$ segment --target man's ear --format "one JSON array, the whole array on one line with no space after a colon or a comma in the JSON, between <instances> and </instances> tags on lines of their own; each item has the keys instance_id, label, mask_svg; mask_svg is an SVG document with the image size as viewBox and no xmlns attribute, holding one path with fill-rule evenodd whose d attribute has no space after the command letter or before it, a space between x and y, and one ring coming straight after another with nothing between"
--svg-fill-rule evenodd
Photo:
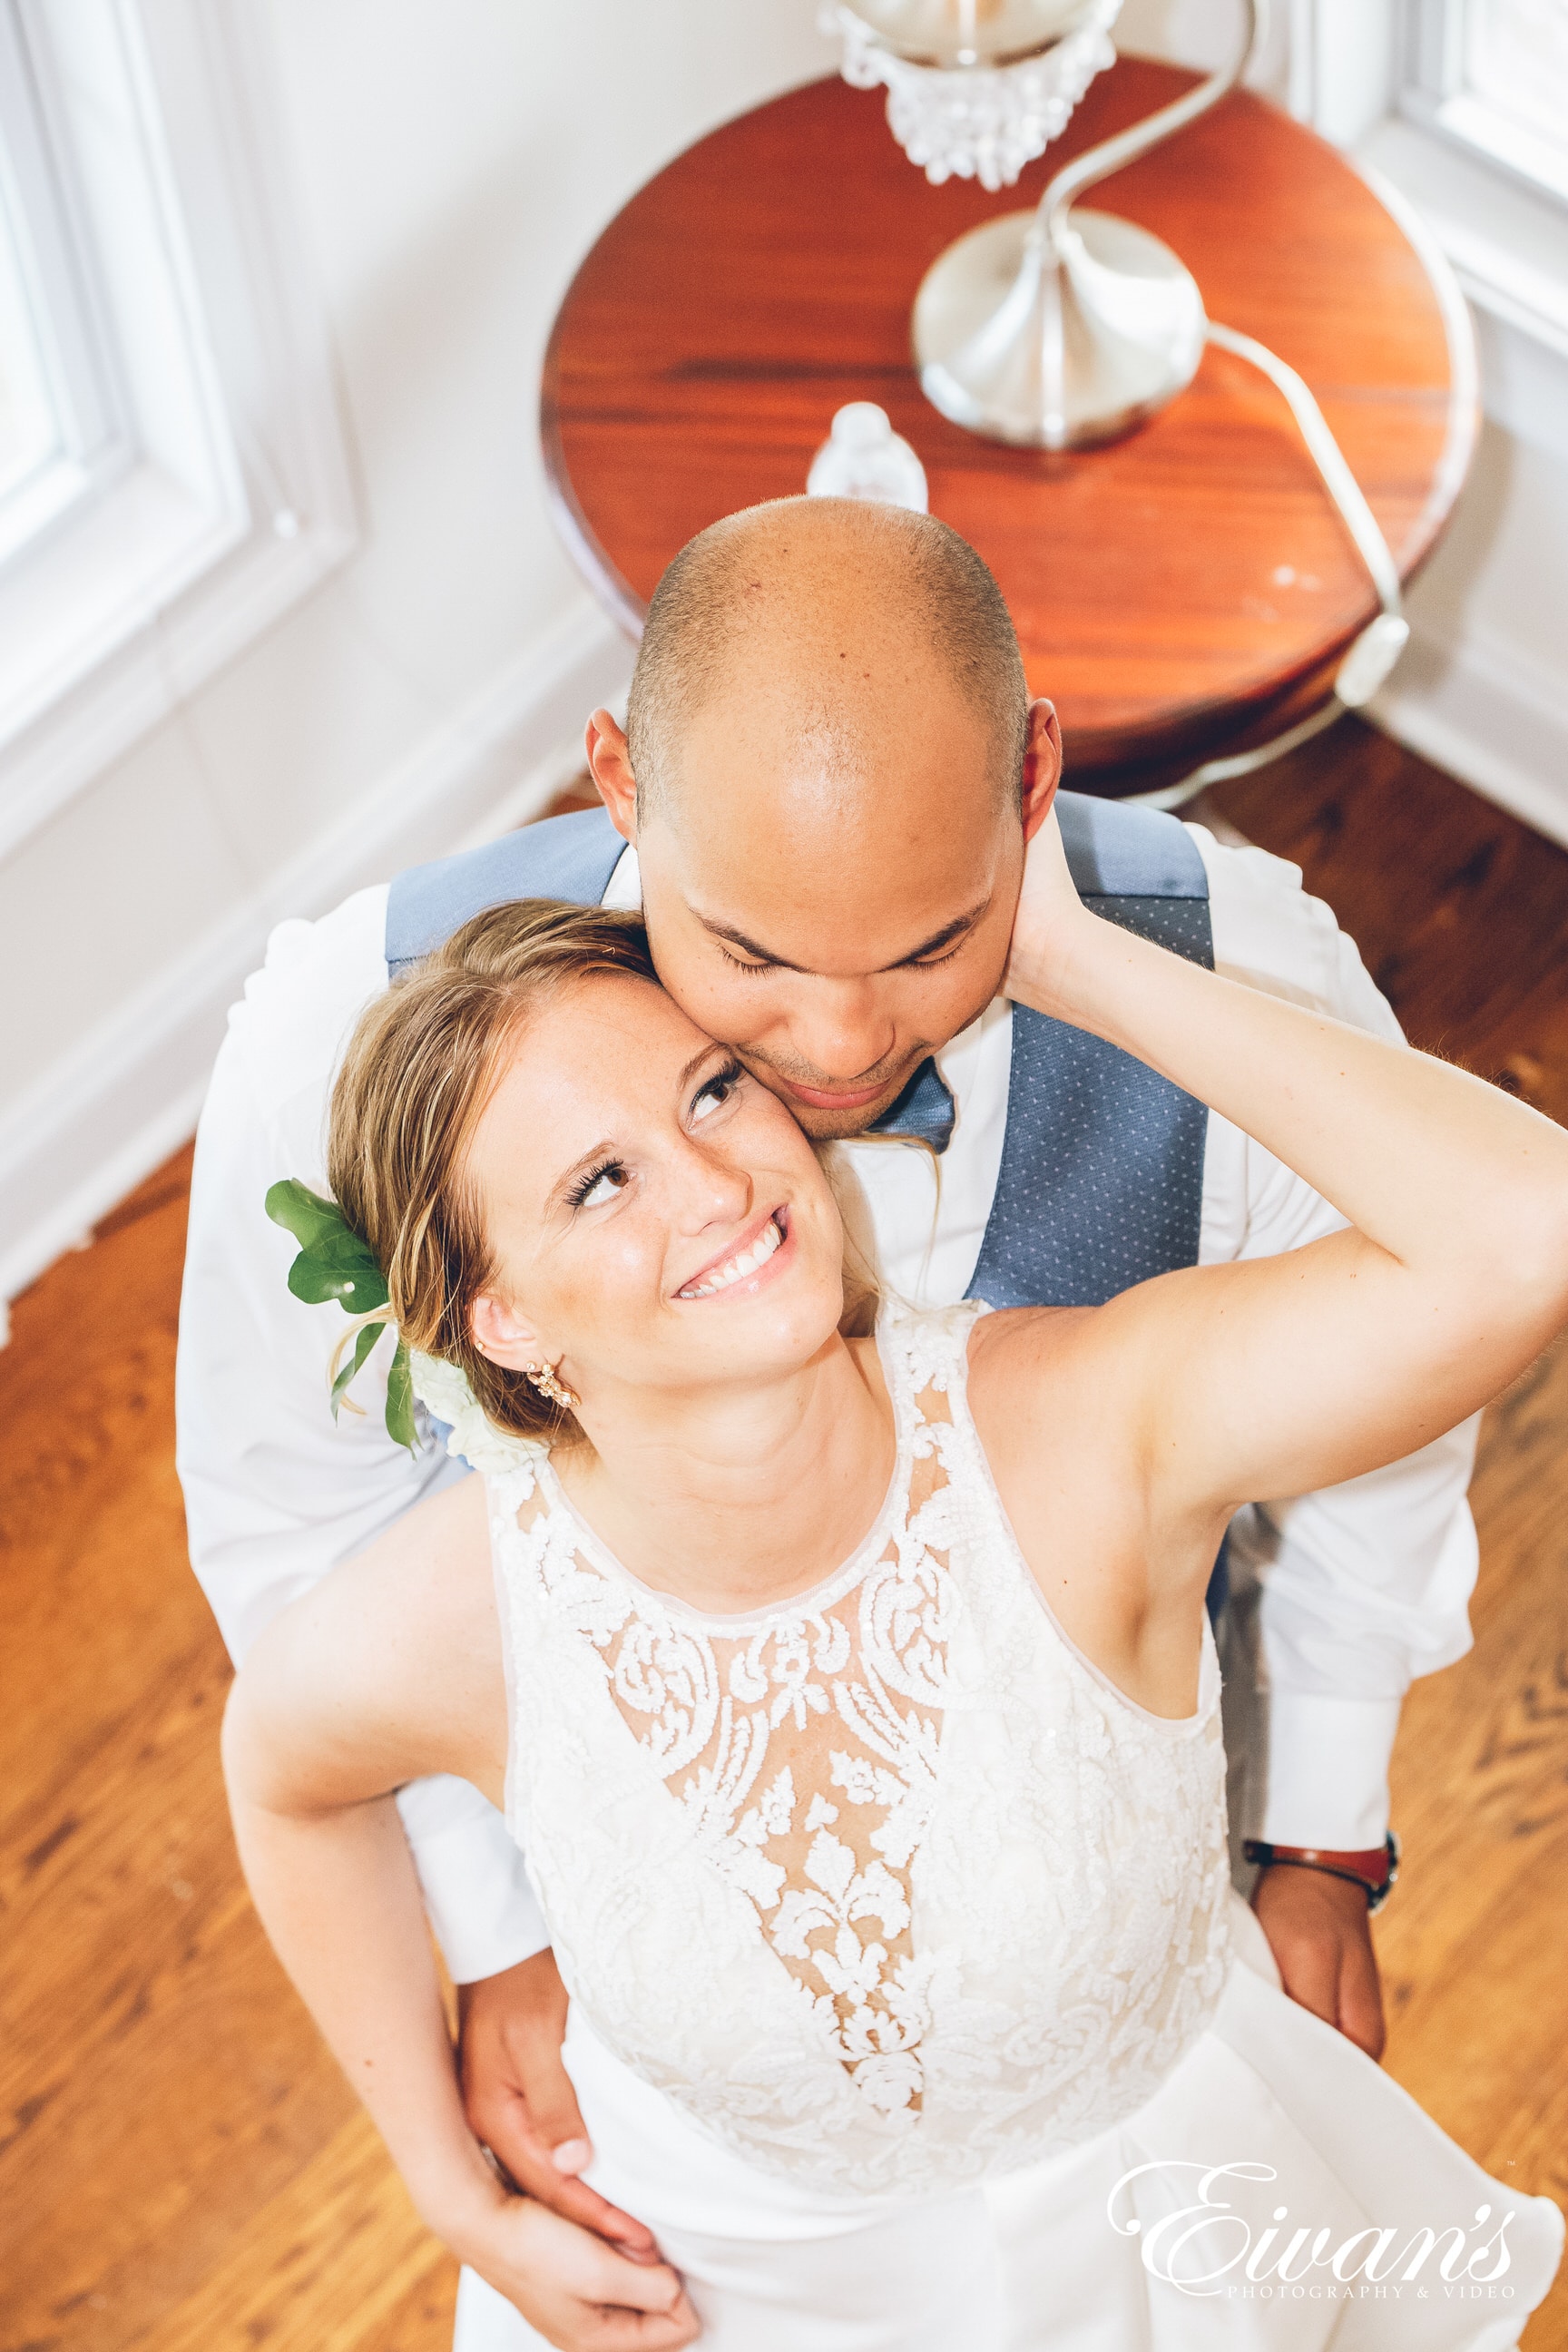
<instances>
[{"instance_id":1,"label":"man's ear","mask_svg":"<svg viewBox=\"0 0 1568 2352\"><path fill-rule=\"evenodd\" d=\"M481 1291L474 1299L469 1310L469 1331L478 1349L494 1363L518 1371L545 1360L536 1328L490 1291Z\"/></svg>"},{"instance_id":2,"label":"man's ear","mask_svg":"<svg viewBox=\"0 0 1568 2352\"><path fill-rule=\"evenodd\" d=\"M1062 745L1059 723L1052 702L1037 698L1029 706L1027 743L1023 764L1022 785L1022 814L1025 842L1031 840L1044 822L1055 800L1062 772Z\"/></svg>"},{"instance_id":3,"label":"man's ear","mask_svg":"<svg viewBox=\"0 0 1568 2352\"><path fill-rule=\"evenodd\" d=\"M590 772L616 831L633 846L637 839L637 788L625 732L609 711L602 708L594 711L585 730L585 751Z\"/></svg>"}]
</instances>

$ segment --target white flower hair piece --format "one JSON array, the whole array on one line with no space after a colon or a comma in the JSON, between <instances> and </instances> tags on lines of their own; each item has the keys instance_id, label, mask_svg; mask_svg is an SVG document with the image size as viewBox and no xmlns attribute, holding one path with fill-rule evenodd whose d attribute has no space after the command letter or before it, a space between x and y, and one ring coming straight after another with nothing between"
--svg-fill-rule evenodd
<instances>
[{"instance_id":1,"label":"white flower hair piece","mask_svg":"<svg viewBox=\"0 0 1568 2352\"><path fill-rule=\"evenodd\" d=\"M499 1475L529 1464L537 1464L550 1450L543 1444L501 1429L490 1420L474 1396L464 1371L449 1362L411 1349L410 1360L413 1391L434 1420L447 1426L447 1452L482 1474Z\"/></svg>"}]
</instances>

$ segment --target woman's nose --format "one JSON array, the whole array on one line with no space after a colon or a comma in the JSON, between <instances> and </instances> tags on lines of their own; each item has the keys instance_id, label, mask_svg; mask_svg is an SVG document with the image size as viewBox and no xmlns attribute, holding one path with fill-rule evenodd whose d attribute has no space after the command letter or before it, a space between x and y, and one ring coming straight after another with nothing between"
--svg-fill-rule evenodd
<instances>
[{"instance_id":1,"label":"woman's nose","mask_svg":"<svg viewBox=\"0 0 1568 2352\"><path fill-rule=\"evenodd\" d=\"M696 1234L712 1223L741 1221L748 1213L752 1204L752 1185L748 1171L695 1138L689 1139L678 1176L679 1198L678 1217L683 1229Z\"/></svg>"}]
</instances>

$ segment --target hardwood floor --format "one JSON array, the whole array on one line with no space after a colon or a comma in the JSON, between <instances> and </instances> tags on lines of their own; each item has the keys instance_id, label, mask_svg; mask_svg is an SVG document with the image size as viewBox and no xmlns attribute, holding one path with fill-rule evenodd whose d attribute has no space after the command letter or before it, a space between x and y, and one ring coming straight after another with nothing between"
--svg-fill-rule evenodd
<instances>
[{"instance_id":1,"label":"hardwood floor","mask_svg":"<svg viewBox=\"0 0 1568 2352\"><path fill-rule=\"evenodd\" d=\"M6 1628L0 1726L0 1885L8 1964L0 1979L0 2352L437 2352L449 2339L453 2269L423 2233L369 2130L266 1948L237 1876L215 1754L227 1663L187 1566L173 1457L172 1377L188 1156L181 1153L16 1305L14 1341L1 1355L0 1605ZM1531 1372L1490 1414L1475 1496L1484 1548L1473 1654L1412 1694L1396 1762L1396 1815L1406 1840L1407 1875L1377 1930L1394 2006L1390 2068L1491 2169L1568 2201L1568 1660L1562 1578L1568 1510L1568 1353ZM1252 839L1297 858L1352 932L1414 1034L1568 1118L1568 856L1374 734L1348 722L1329 740L1222 797L1222 812ZM1568 2352L1568 2293L1562 2286L1525 2338L1531 2352Z\"/></svg>"},{"instance_id":2,"label":"hardwood floor","mask_svg":"<svg viewBox=\"0 0 1568 2352\"><path fill-rule=\"evenodd\" d=\"M1415 1685L1405 1708L1393 1775L1394 1816L1405 1841L1406 1873L1375 1932L1390 2003L1389 2070L1492 2172L1568 2204L1568 1343L1562 1342L1489 1412L1472 1499L1483 1550L1470 1655ZM1296 860L1352 934L1415 1041L1462 1062L1568 1124L1568 856L1373 732L1352 722L1275 771L1224 791L1222 811L1249 838ZM1568 2282L1562 2277L1523 2340L1531 2352L1568 2348Z\"/></svg>"}]
</instances>

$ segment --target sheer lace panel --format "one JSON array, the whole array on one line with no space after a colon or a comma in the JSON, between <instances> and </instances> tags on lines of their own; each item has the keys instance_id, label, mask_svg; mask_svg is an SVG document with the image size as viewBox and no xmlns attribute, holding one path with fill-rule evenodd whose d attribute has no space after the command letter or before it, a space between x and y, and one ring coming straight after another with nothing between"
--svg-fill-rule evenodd
<instances>
[{"instance_id":1,"label":"sheer lace panel","mask_svg":"<svg viewBox=\"0 0 1568 2352\"><path fill-rule=\"evenodd\" d=\"M580 1522L571 1573L600 1586L575 1595L622 1717L691 1820L714 1864L753 1904L765 1937L821 2017L857 2089L879 2114L919 2111L924 2086L920 2049L929 2022L928 1974L911 1933L910 1865L930 1824L934 1798L954 1591L945 1547L952 1422L946 1396L929 1389L917 1397L912 1426L902 1430L889 1499L866 1541L839 1573L796 1602L746 1620L704 1617L641 1586Z\"/></svg>"}]
</instances>

